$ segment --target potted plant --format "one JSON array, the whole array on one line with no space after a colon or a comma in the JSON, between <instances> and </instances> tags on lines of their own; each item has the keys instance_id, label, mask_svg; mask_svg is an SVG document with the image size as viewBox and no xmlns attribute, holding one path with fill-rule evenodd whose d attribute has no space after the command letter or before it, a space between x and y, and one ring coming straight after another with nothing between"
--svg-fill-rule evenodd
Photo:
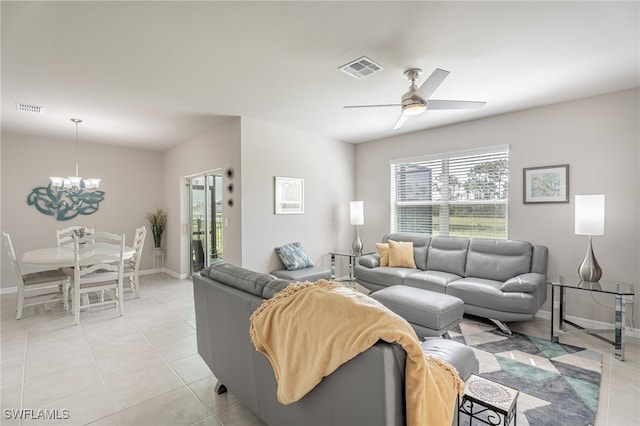
<instances>
[{"instance_id":1,"label":"potted plant","mask_svg":"<svg viewBox=\"0 0 640 426\"><path fill-rule=\"evenodd\" d=\"M157 208L156 213L147 213L147 220L149 221L154 241L155 248L160 248L163 234L165 229L166 224L167 216L166 212L161 208Z\"/></svg>"},{"instance_id":2,"label":"potted plant","mask_svg":"<svg viewBox=\"0 0 640 426\"><path fill-rule=\"evenodd\" d=\"M148 213L146 217L150 225L154 241L153 258L154 269L162 268L163 264L163 250L161 247L162 237L166 226L167 214L163 209L157 208L156 213Z\"/></svg>"}]
</instances>

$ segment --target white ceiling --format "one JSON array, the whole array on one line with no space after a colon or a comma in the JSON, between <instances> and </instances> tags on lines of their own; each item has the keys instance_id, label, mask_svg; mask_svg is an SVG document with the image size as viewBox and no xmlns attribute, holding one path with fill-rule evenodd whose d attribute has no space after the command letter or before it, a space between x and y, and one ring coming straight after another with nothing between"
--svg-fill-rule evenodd
<instances>
[{"instance_id":1,"label":"white ceiling","mask_svg":"<svg viewBox=\"0 0 640 426\"><path fill-rule=\"evenodd\" d=\"M612 2L358 2L12 2L2 1L2 131L74 139L73 116L84 120L80 128L80 140L162 150L200 134L230 116L245 117L356 143L400 133L391 129L400 111L393 108L342 109L343 105L397 103L408 86L402 71L413 66L424 69L424 79L437 67L452 72L432 98L487 101L485 109L470 111L430 111L409 119L400 132L407 132L640 86L640 2ZM337 67L365 55L386 67L383 71L359 81L341 72ZM16 112L15 102L46 106L47 113L42 116Z\"/></svg>"}]
</instances>

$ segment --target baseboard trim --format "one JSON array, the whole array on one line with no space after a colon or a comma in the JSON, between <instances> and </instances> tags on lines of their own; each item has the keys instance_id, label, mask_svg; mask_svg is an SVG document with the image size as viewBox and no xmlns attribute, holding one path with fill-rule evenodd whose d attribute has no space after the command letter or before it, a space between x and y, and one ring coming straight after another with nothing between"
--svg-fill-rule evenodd
<instances>
[{"instance_id":1,"label":"baseboard trim","mask_svg":"<svg viewBox=\"0 0 640 426\"><path fill-rule=\"evenodd\" d=\"M586 328L595 330L599 329L610 330L614 330L616 326L612 323L608 323L579 317L575 316L567 315L566 319L572 322L574 322ZM640 328L630 328L629 326L625 326L625 337L629 337L640 338ZM546 311L540 310L535 316L542 319L551 320L551 311Z\"/></svg>"}]
</instances>

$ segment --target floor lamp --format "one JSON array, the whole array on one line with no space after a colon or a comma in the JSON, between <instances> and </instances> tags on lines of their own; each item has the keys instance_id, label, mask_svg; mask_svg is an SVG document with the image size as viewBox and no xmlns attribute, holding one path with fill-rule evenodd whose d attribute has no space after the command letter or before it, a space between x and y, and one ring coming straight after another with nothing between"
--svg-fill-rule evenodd
<instances>
[{"instance_id":1,"label":"floor lamp","mask_svg":"<svg viewBox=\"0 0 640 426\"><path fill-rule=\"evenodd\" d=\"M605 195L575 195L575 235L588 235L588 244L586 254L578 269L578 273L582 281L597 282L602 276L602 270L597 261L593 252L592 241L592 236L597 235L604 235L605 199Z\"/></svg>"},{"instance_id":2,"label":"floor lamp","mask_svg":"<svg viewBox=\"0 0 640 426\"><path fill-rule=\"evenodd\" d=\"M356 232L354 240L352 245L352 249L354 253L361 253L363 248L362 242L360 238L358 225L364 225L363 201L350 201L350 224L356 226Z\"/></svg>"}]
</instances>

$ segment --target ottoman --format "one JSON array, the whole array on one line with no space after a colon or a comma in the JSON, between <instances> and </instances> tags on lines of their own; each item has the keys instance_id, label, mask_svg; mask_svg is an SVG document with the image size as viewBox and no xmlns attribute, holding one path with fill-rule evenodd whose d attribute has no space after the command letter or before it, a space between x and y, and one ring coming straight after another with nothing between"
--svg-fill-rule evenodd
<instances>
[{"instance_id":1,"label":"ottoman","mask_svg":"<svg viewBox=\"0 0 640 426\"><path fill-rule=\"evenodd\" d=\"M436 337L446 335L449 330L461 322L464 312L464 302L459 298L441 293L402 285L394 285L378 291L370 295L392 311L407 320L419 337Z\"/></svg>"}]
</instances>

